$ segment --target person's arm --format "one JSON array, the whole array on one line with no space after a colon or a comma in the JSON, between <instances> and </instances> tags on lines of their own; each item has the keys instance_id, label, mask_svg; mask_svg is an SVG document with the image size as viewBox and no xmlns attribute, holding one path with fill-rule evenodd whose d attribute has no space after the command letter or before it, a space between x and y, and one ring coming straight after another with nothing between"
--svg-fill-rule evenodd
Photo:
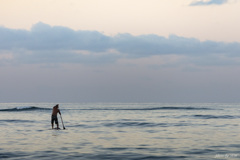
<instances>
[{"instance_id":1,"label":"person's arm","mask_svg":"<svg viewBox=\"0 0 240 160\"><path fill-rule=\"evenodd\" d=\"M61 116L61 113L59 109L58 111Z\"/></svg>"}]
</instances>

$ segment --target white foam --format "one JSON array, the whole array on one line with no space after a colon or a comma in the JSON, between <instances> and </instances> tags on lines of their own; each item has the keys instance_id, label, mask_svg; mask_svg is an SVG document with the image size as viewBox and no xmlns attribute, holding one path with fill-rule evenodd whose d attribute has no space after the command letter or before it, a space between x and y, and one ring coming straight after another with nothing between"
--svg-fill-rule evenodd
<instances>
[{"instance_id":1,"label":"white foam","mask_svg":"<svg viewBox=\"0 0 240 160\"><path fill-rule=\"evenodd\" d=\"M33 107L27 106L22 106L21 107L17 107L15 108L20 110L23 109L29 109Z\"/></svg>"}]
</instances>

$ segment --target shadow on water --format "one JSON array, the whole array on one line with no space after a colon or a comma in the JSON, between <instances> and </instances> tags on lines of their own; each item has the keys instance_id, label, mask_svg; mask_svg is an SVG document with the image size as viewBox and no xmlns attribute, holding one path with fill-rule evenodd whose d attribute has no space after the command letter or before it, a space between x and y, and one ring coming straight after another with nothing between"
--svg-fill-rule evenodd
<instances>
[{"instance_id":1,"label":"shadow on water","mask_svg":"<svg viewBox=\"0 0 240 160\"><path fill-rule=\"evenodd\" d=\"M225 115L193 115L194 118L205 119L235 119L240 118L240 116Z\"/></svg>"},{"instance_id":2,"label":"shadow on water","mask_svg":"<svg viewBox=\"0 0 240 160\"><path fill-rule=\"evenodd\" d=\"M19 159L23 158L23 159L27 157L28 157L29 153L23 152L1 152L0 155L0 159L16 158L20 158Z\"/></svg>"},{"instance_id":3,"label":"shadow on water","mask_svg":"<svg viewBox=\"0 0 240 160\"><path fill-rule=\"evenodd\" d=\"M52 159L57 159L62 160L69 159L84 160L88 159L95 160L155 160L164 159L173 160L187 158L186 156L176 156L160 155L158 156L141 154L137 153L126 152L122 153L111 153L103 152L92 154L85 153L73 152L69 151L64 153L55 151L37 151L33 153L25 152L9 152L1 153L0 155L0 159L33 159L37 160Z\"/></svg>"}]
</instances>

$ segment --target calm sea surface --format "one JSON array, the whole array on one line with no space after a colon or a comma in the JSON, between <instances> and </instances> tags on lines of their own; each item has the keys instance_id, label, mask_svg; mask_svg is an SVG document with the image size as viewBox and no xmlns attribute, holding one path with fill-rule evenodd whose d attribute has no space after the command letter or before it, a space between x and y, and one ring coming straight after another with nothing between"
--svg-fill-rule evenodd
<instances>
[{"instance_id":1,"label":"calm sea surface","mask_svg":"<svg viewBox=\"0 0 240 160\"><path fill-rule=\"evenodd\" d=\"M171 159L176 160L180 159L199 160L224 159L240 159L240 104L218 104L214 103L206 104L172 104L150 103L86 103L88 104L69 103L59 104L66 130L52 130L50 121L52 107L56 104L48 103L0 103L0 159L37 159L41 160L48 159L58 159L109 160L132 160ZM61 118L58 116L61 129L62 127Z\"/></svg>"}]
</instances>

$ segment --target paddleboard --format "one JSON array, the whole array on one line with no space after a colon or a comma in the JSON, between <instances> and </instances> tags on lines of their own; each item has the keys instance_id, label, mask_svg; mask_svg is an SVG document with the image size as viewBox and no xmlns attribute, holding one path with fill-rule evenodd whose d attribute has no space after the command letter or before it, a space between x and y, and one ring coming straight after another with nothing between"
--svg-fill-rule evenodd
<instances>
[{"instance_id":1,"label":"paddleboard","mask_svg":"<svg viewBox=\"0 0 240 160\"><path fill-rule=\"evenodd\" d=\"M53 130L61 130L61 128L53 128Z\"/></svg>"}]
</instances>

